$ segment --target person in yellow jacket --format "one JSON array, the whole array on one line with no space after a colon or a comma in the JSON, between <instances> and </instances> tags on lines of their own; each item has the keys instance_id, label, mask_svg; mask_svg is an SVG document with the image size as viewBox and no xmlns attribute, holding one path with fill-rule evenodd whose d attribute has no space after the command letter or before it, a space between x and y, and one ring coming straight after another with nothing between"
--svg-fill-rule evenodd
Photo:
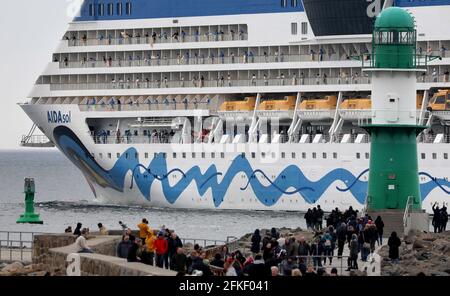
<instances>
[{"instance_id":1,"label":"person in yellow jacket","mask_svg":"<svg viewBox=\"0 0 450 296\"><path fill-rule=\"evenodd\" d=\"M156 239L154 234L153 231L149 231L147 235L147 237L145 241L146 247L145 252L145 256L144 263L152 266L154 265L155 249L154 243Z\"/></svg>"},{"instance_id":2,"label":"person in yellow jacket","mask_svg":"<svg viewBox=\"0 0 450 296\"><path fill-rule=\"evenodd\" d=\"M151 230L149 226L148 225L148 220L144 218L141 223L137 225L137 226L139 230L139 237L142 241L144 243L146 239L149 232L151 232Z\"/></svg>"}]
</instances>

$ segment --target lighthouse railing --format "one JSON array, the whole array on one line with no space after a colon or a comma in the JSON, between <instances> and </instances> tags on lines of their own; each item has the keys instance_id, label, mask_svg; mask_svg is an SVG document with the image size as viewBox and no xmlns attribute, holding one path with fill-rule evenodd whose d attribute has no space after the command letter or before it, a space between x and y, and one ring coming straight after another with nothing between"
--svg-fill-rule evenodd
<instances>
[{"instance_id":1,"label":"lighthouse railing","mask_svg":"<svg viewBox=\"0 0 450 296\"><path fill-rule=\"evenodd\" d=\"M409 232L409 231L411 224L411 214L413 207L413 198L412 196L408 196L408 198L406 204L405 210L403 218L404 233L406 236Z\"/></svg>"},{"instance_id":2,"label":"lighthouse railing","mask_svg":"<svg viewBox=\"0 0 450 296\"><path fill-rule=\"evenodd\" d=\"M376 120L380 122L389 123L400 123L405 124L407 121L407 124L421 125L421 117L422 113L421 110L407 110L385 109L372 109L367 112L361 113L357 120L359 125L368 125L374 123L373 121Z\"/></svg>"}]
</instances>

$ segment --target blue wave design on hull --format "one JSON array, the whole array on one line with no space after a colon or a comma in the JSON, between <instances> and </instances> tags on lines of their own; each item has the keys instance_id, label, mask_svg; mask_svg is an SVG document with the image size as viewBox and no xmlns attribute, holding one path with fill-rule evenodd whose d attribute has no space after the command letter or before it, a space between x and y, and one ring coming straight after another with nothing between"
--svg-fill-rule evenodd
<instances>
[{"instance_id":1,"label":"blue wave design on hull","mask_svg":"<svg viewBox=\"0 0 450 296\"><path fill-rule=\"evenodd\" d=\"M359 180L370 170L365 170L357 176L345 169L339 168L331 171L317 181L311 181L303 173L301 169L294 165L287 166L273 182L261 169L254 170L249 162L245 157L239 156L234 159L226 172L219 172L213 163L203 174L199 166L195 166L185 172L178 168L168 171L166 158L162 154L158 154L147 167L138 162L135 156L138 151L134 148L130 148L121 155L111 170L105 170L99 165L72 131L64 127L58 127L54 133L57 145L91 180L104 187L110 187L123 193L125 186L125 178L128 173L132 173L131 189L135 183L141 193L147 200L151 200L150 190L155 181L161 182L164 196L170 204L174 204L180 197L189 185L194 181L200 196L204 196L208 190L211 190L215 207L220 207L233 180L239 174L246 174L247 184L239 190L244 191L251 187L257 199L264 205L269 207L275 205L284 194L290 196L298 194L309 204L315 204L332 184L338 180L344 184L345 188L336 187L338 192L350 192L360 204L364 204L367 191L368 182ZM426 173L420 173L429 177L431 181L421 184L422 199L425 199L434 188L438 187L446 193L450 193L443 186L450 188L450 183L443 179L437 179ZM175 185L171 186L168 179L175 171L183 176ZM259 173L270 184L265 186L256 178ZM220 182L218 176L222 177Z\"/></svg>"}]
</instances>

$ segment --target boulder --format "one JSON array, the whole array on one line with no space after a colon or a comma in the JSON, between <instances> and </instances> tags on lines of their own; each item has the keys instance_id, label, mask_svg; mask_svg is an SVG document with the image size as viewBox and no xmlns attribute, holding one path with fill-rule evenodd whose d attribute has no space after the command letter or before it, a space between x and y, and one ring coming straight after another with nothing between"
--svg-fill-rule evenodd
<instances>
[{"instance_id":1,"label":"boulder","mask_svg":"<svg viewBox=\"0 0 450 296\"><path fill-rule=\"evenodd\" d=\"M431 247L432 245L432 243L428 241L425 241L421 239L416 239L413 243L413 249L420 249L427 248L427 249Z\"/></svg>"},{"instance_id":2,"label":"boulder","mask_svg":"<svg viewBox=\"0 0 450 296\"><path fill-rule=\"evenodd\" d=\"M16 273L19 272L24 269L24 265L20 262L16 262L9 264L2 268L2 272L12 273Z\"/></svg>"}]
</instances>

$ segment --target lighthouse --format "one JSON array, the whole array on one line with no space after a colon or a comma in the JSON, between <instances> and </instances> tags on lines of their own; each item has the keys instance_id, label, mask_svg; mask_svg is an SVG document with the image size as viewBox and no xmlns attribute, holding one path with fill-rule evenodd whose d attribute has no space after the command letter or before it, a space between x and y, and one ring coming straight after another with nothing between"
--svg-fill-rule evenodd
<instances>
[{"instance_id":1,"label":"lighthouse","mask_svg":"<svg viewBox=\"0 0 450 296\"><path fill-rule=\"evenodd\" d=\"M418 68L419 57L416 53L416 32L414 18L406 11L397 7L391 7L382 11L375 21L372 44L373 49L369 67L363 70L371 75L372 85L372 110L370 120L360 125L371 134L371 142L370 167L367 200L367 207L370 214L383 211L393 213L402 218L406 208L413 212L422 213L421 195L419 185L417 147L417 135L426 127L418 124L419 115L416 107L417 73L425 70Z\"/></svg>"}]
</instances>

